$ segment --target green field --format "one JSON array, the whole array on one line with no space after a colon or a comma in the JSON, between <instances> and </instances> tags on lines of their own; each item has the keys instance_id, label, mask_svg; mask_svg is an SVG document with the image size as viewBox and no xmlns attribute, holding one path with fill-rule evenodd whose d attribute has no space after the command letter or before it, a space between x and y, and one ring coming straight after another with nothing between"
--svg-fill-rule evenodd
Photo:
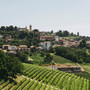
<instances>
[{"instance_id":1,"label":"green field","mask_svg":"<svg viewBox=\"0 0 90 90\"><path fill-rule=\"evenodd\" d=\"M71 62L71 61L60 56L54 55L52 52L51 54L53 57L53 61L58 64L70 64L72 66L77 66L77 64L73 62ZM32 63L35 64L41 64L39 63L44 64L43 61L44 61L44 57L41 57L39 53L35 53L31 56L29 57L33 59Z\"/></svg>"},{"instance_id":2,"label":"green field","mask_svg":"<svg viewBox=\"0 0 90 90\"><path fill-rule=\"evenodd\" d=\"M72 66L77 66L77 64L69 60L57 55L52 54L53 56L53 61L58 64L70 64Z\"/></svg>"},{"instance_id":3,"label":"green field","mask_svg":"<svg viewBox=\"0 0 90 90\"><path fill-rule=\"evenodd\" d=\"M86 70L84 71L90 72L90 63L85 63L87 64L79 64Z\"/></svg>"},{"instance_id":4,"label":"green field","mask_svg":"<svg viewBox=\"0 0 90 90\"><path fill-rule=\"evenodd\" d=\"M33 53L35 54L31 54L33 55L29 57L32 58L33 61L31 62L34 64L39 64L43 62L44 58L45 57L41 57L39 53Z\"/></svg>"}]
</instances>

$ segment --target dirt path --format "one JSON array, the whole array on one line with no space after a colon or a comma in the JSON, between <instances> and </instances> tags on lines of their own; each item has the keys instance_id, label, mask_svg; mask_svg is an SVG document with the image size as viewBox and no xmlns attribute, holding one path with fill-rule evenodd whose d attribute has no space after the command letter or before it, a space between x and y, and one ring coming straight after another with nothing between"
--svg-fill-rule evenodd
<instances>
[{"instance_id":1,"label":"dirt path","mask_svg":"<svg viewBox=\"0 0 90 90\"><path fill-rule=\"evenodd\" d=\"M80 64L76 63L80 68L81 66L81 71L85 72L83 71L85 71L84 69ZM87 72L88 71L86 71L86 72Z\"/></svg>"}]
</instances>

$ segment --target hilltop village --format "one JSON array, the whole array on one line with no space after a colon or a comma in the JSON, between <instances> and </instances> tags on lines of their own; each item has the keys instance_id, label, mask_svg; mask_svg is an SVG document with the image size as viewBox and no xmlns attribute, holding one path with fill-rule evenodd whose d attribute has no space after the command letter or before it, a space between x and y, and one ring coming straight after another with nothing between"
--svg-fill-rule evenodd
<instances>
[{"instance_id":1,"label":"hilltop village","mask_svg":"<svg viewBox=\"0 0 90 90\"><path fill-rule=\"evenodd\" d=\"M14 32L16 32L18 36L18 32L20 35L19 37L21 38L17 39L14 35L11 35L15 33L13 33L14 31L14 30L9 31L12 32L12 33L10 33L4 32L3 27L1 27L0 34L0 43L1 41L0 46L0 50L6 52L10 54L11 53L16 54L17 52L21 52L27 50L30 52L31 48L35 48L40 51L45 50L49 50L52 46L52 48L60 46L66 47L70 47L75 48L79 46L81 41L83 40L77 35L73 35L69 36L69 35L66 36L67 38L61 36L59 35L55 35L57 34L52 32L54 31L50 32L41 32L37 29L32 30L32 26L30 25L28 30L27 27L23 28L16 28L18 29ZM31 36L24 36L25 34L27 35L27 33L31 33L29 34L35 33L32 35L36 35L31 37L31 38L35 37L37 39L34 39L39 41L35 41L34 40L35 44L34 43L32 44L33 41L29 40L30 37ZM89 47L90 45L90 41L86 41L86 43ZM68 34L70 32L65 31L64 33ZM21 41L20 42L22 43L17 44L17 42ZM11 26L10 28L12 29L13 27ZM67 37L71 37L72 38L69 38ZM10 30L6 30L8 31ZM28 42L29 41L29 44Z\"/></svg>"},{"instance_id":2,"label":"hilltop village","mask_svg":"<svg viewBox=\"0 0 90 90\"><path fill-rule=\"evenodd\" d=\"M78 31L77 34L75 34L66 30L58 30L57 32L53 32L53 30L49 31L50 32L41 31L37 29L32 29L32 25L30 25L29 28L25 27L26 28L22 28L15 26L1 26L0 29L0 90L78 90L79 87L79 90L90 90L90 37L80 36Z\"/></svg>"}]
</instances>

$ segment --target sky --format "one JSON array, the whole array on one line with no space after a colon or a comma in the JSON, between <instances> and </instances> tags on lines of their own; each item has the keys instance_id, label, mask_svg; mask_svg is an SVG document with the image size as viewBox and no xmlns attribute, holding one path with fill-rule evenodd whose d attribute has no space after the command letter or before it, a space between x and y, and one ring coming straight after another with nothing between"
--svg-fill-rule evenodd
<instances>
[{"instance_id":1,"label":"sky","mask_svg":"<svg viewBox=\"0 0 90 90\"><path fill-rule=\"evenodd\" d=\"M9 26L11 25L20 27L24 27L27 26L28 28L31 23L33 29L39 29L41 31L49 31L53 30L55 32L59 30L67 30L71 32L77 33L78 32L83 36L90 36L90 0L0 0L0 26Z\"/></svg>"}]
</instances>

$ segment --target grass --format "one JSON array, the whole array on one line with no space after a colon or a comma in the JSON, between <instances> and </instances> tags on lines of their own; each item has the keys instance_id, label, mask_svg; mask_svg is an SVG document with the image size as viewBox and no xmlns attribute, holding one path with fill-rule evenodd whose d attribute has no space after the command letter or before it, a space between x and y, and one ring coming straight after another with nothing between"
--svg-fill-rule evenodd
<instances>
[{"instance_id":1,"label":"grass","mask_svg":"<svg viewBox=\"0 0 90 90\"><path fill-rule=\"evenodd\" d=\"M58 64L70 64L71 66L77 66L77 64L67 59L64 58L60 56L57 55L54 55L52 52L51 55L53 55L53 61ZM40 53L34 53L32 56L29 57L33 59L32 64L45 64L45 63L43 63L45 57L42 57L40 56ZM47 63L47 64L50 64L50 63ZM51 63L52 63L52 62Z\"/></svg>"},{"instance_id":2,"label":"grass","mask_svg":"<svg viewBox=\"0 0 90 90\"><path fill-rule=\"evenodd\" d=\"M55 62L59 64L70 64L72 66L78 66L76 63L72 62L71 61L60 56L59 56L52 54L53 56L54 63ZM76 75L90 80L90 63L86 63L88 64L79 64L84 68L85 72L77 73L73 73Z\"/></svg>"},{"instance_id":3,"label":"grass","mask_svg":"<svg viewBox=\"0 0 90 90\"><path fill-rule=\"evenodd\" d=\"M84 71L90 72L90 63L85 63L87 64L79 64L86 70Z\"/></svg>"},{"instance_id":4,"label":"grass","mask_svg":"<svg viewBox=\"0 0 90 90\"><path fill-rule=\"evenodd\" d=\"M76 39L80 37L76 36L74 37L70 36L68 37L63 37L61 38L70 39Z\"/></svg>"},{"instance_id":5,"label":"grass","mask_svg":"<svg viewBox=\"0 0 90 90\"><path fill-rule=\"evenodd\" d=\"M13 80L18 83L24 78L24 77L20 75L21 76L16 76L18 77Z\"/></svg>"},{"instance_id":6,"label":"grass","mask_svg":"<svg viewBox=\"0 0 90 90\"><path fill-rule=\"evenodd\" d=\"M53 61L58 64L70 64L72 66L77 66L77 64L71 61L60 56L56 55L53 54Z\"/></svg>"},{"instance_id":7,"label":"grass","mask_svg":"<svg viewBox=\"0 0 90 90\"><path fill-rule=\"evenodd\" d=\"M39 64L43 62L44 58L45 57L41 57L39 53L33 53L35 54L31 54L33 55L29 57L33 59L32 63L35 64Z\"/></svg>"}]
</instances>

